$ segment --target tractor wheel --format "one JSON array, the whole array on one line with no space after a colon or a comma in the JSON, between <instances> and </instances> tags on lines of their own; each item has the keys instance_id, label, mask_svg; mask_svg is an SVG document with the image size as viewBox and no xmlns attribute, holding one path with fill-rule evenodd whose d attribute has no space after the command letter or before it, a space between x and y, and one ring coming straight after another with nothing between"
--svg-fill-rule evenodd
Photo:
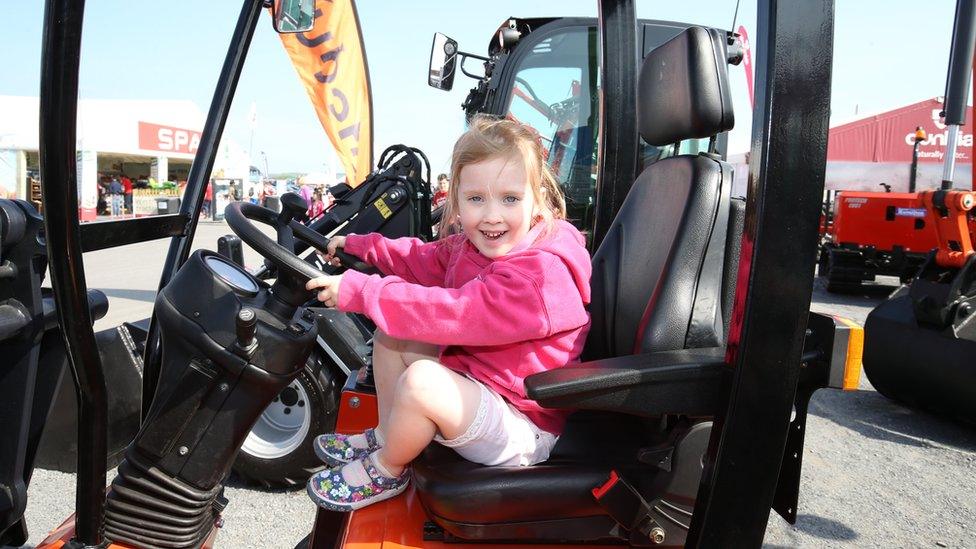
<instances>
[{"instance_id":1,"label":"tractor wheel","mask_svg":"<svg viewBox=\"0 0 976 549\"><path fill-rule=\"evenodd\" d=\"M829 258L831 247L829 246L821 246L818 251L817 266L817 276L826 278L829 274Z\"/></svg>"},{"instance_id":2,"label":"tractor wheel","mask_svg":"<svg viewBox=\"0 0 976 549\"><path fill-rule=\"evenodd\" d=\"M333 368L330 361L322 359L316 350L309 358L304 369L292 383L283 389L275 399L263 412L244 441L233 468L236 473L248 483L269 487L291 487L304 485L311 474L325 466L313 452L312 441L315 436L333 430L336 422L340 390L343 380L336 377L337 368Z\"/></svg>"},{"instance_id":3,"label":"tractor wheel","mask_svg":"<svg viewBox=\"0 0 976 549\"><path fill-rule=\"evenodd\" d=\"M861 289L864 269L862 264L863 260L858 256L829 248L826 260L827 267L826 272L827 283L826 288L828 292L837 293L846 293L855 292Z\"/></svg>"}]
</instances>

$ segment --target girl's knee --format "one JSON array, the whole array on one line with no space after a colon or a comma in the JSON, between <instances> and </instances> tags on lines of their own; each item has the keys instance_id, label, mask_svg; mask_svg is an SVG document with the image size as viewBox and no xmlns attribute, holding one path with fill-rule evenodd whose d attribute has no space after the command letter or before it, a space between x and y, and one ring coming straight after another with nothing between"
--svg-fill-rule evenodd
<instances>
[{"instance_id":1,"label":"girl's knee","mask_svg":"<svg viewBox=\"0 0 976 549\"><path fill-rule=\"evenodd\" d=\"M421 404L429 403L437 397L437 393L445 389L446 385L450 381L449 377L450 373L446 367L432 360L422 359L411 363L399 378L397 393L399 397Z\"/></svg>"}]
</instances>

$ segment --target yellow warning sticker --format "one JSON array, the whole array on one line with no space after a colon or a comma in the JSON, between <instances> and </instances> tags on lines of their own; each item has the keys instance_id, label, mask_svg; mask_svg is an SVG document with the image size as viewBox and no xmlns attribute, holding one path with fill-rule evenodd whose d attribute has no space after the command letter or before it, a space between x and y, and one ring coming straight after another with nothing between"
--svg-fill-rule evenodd
<instances>
[{"instance_id":1,"label":"yellow warning sticker","mask_svg":"<svg viewBox=\"0 0 976 549\"><path fill-rule=\"evenodd\" d=\"M374 205L384 218L384 219L388 219L392 214L392 212L383 199L384 198L378 198L374 203Z\"/></svg>"}]
</instances>

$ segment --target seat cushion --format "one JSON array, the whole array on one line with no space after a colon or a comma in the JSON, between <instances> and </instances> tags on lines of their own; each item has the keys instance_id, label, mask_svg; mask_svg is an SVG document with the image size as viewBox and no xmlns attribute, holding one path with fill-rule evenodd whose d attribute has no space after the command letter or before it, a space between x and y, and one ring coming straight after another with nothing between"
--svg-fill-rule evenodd
<instances>
[{"instance_id":1,"label":"seat cushion","mask_svg":"<svg viewBox=\"0 0 976 549\"><path fill-rule=\"evenodd\" d=\"M413 464L413 477L422 502L435 517L462 523L495 523L539 521L607 514L596 502L590 491L607 480L610 470L629 471L639 466L637 460L640 448L654 443L662 435L649 428L648 421L624 414L580 411L570 416L563 435L559 438L548 462L530 467L489 467L467 461L452 450L435 443L428 447Z\"/></svg>"},{"instance_id":2,"label":"seat cushion","mask_svg":"<svg viewBox=\"0 0 976 549\"><path fill-rule=\"evenodd\" d=\"M591 489L605 482L609 474L608 467L596 465L553 465L543 464L530 467L488 467L467 461L448 448L436 444L430 446L413 466L413 478L422 502L434 517L456 522L485 524L551 520L560 518L581 517L606 514L591 495Z\"/></svg>"}]
</instances>

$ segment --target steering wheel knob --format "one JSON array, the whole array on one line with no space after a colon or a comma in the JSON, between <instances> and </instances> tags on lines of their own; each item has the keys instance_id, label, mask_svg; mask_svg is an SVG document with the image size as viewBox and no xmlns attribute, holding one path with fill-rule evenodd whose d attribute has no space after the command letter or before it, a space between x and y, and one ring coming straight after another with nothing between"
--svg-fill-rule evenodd
<instances>
[{"instance_id":1,"label":"steering wheel knob","mask_svg":"<svg viewBox=\"0 0 976 549\"><path fill-rule=\"evenodd\" d=\"M280 198L282 209L279 215L279 223L282 227L288 225L292 219L303 220L306 214L308 206L304 198L297 194L293 193L285 193Z\"/></svg>"}]
</instances>

